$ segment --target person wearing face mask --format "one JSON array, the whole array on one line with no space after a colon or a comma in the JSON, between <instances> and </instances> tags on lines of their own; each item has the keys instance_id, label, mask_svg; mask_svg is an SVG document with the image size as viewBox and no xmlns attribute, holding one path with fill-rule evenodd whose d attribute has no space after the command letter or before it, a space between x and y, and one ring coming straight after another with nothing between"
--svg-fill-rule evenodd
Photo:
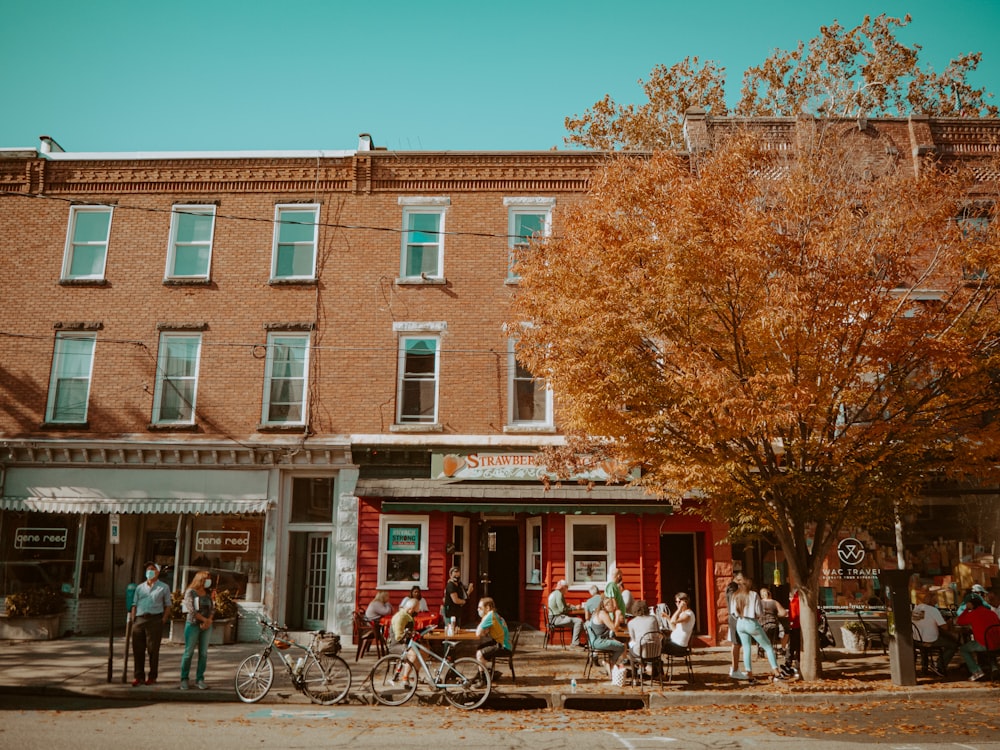
<instances>
[{"instance_id":1,"label":"person wearing face mask","mask_svg":"<svg viewBox=\"0 0 1000 750\"><path fill-rule=\"evenodd\" d=\"M196 671L196 684L199 689L207 689L205 678L209 642L211 634L214 612L214 601L209 591L213 583L208 570L200 570L195 575L183 598L183 610L186 614L184 637L185 644L180 669L180 690L189 690L189 674L192 657L196 644L198 649L198 659Z\"/></svg>"},{"instance_id":2,"label":"person wearing face mask","mask_svg":"<svg viewBox=\"0 0 1000 750\"><path fill-rule=\"evenodd\" d=\"M133 622L132 639L134 670L133 688L142 684L151 685L155 684L158 674L159 651L164 628L170 616L171 592L167 584L159 580L159 568L154 562L148 562L144 565L145 580L135 588L131 617ZM146 652L149 656L149 673L145 671Z\"/></svg>"}]
</instances>

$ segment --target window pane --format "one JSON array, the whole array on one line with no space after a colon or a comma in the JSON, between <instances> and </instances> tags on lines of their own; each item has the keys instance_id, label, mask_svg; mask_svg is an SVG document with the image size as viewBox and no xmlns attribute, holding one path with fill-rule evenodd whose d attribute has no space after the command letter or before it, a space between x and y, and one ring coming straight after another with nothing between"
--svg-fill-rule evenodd
<instances>
[{"instance_id":1,"label":"window pane","mask_svg":"<svg viewBox=\"0 0 1000 750\"><path fill-rule=\"evenodd\" d=\"M190 339L171 339L166 342L167 350L167 358L164 370L167 377L172 378L193 376L195 371L198 348L198 341Z\"/></svg>"},{"instance_id":2,"label":"window pane","mask_svg":"<svg viewBox=\"0 0 1000 750\"><path fill-rule=\"evenodd\" d=\"M529 214L519 213L514 216L515 232L517 237L528 239L536 235L542 236L545 222L545 214Z\"/></svg>"},{"instance_id":3,"label":"window pane","mask_svg":"<svg viewBox=\"0 0 1000 750\"><path fill-rule=\"evenodd\" d=\"M207 242L211 239L211 232L214 216L210 214L200 214L176 213L177 224L176 241L180 243Z\"/></svg>"},{"instance_id":4,"label":"window pane","mask_svg":"<svg viewBox=\"0 0 1000 750\"><path fill-rule=\"evenodd\" d=\"M189 421L192 417L191 401L193 401L194 383L191 379L181 381L169 381L164 383L161 400L160 419L164 421Z\"/></svg>"},{"instance_id":5,"label":"window pane","mask_svg":"<svg viewBox=\"0 0 1000 750\"><path fill-rule=\"evenodd\" d=\"M71 276L92 276L101 275L105 250L104 246L78 246L73 249L69 272Z\"/></svg>"},{"instance_id":6,"label":"window pane","mask_svg":"<svg viewBox=\"0 0 1000 750\"><path fill-rule=\"evenodd\" d=\"M605 551L608 549L607 526L603 524L574 524L572 536L573 542L573 547L575 551L586 551L590 550L599 551Z\"/></svg>"},{"instance_id":7,"label":"window pane","mask_svg":"<svg viewBox=\"0 0 1000 750\"><path fill-rule=\"evenodd\" d=\"M407 249L407 262L405 270L405 276L419 276L423 273L432 276L438 275L438 258L439 254L437 246L416 246L410 245Z\"/></svg>"},{"instance_id":8,"label":"window pane","mask_svg":"<svg viewBox=\"0 0 1000 750\"><path fill-rule=\"evenodd\" d=\"M301 277L310 277L313 272L313 259L312 246L278 245L276 270L277 276L282 277L292 276Z\"/></svg>"},{"instance_id":9,"label":"window pane","mask_svg":"<svg viewBox=\"0 0 1000 750\"><path fill-rule=\"evenodd\" d=\"M110 211L76 211L74 221L74 232L73 239L74 243L106 243L110 218Z\"/></svg>"},{"instance_id":10,"label":"window pane","mask_svg":"<svg viewBox=\"0 0 1000 750\"><path fill-rule=\"evenodd\" d=\"M515 413L514 417L516 421L542 421L546 419L547 391L544 385L533 381L517 381L515 385Z\"/></svg>"},{"instance_id":11,"label":"window pane","mask_svg":"<svg viewBox=\"0 0 1000 750\"><path fill-rule=\"evenodd\" d=\"M89 382L85 379L62 379L57 381L55 393L55 404L53 416L53 421L70 422L86 422L86 412Z\"/></svg>"},{"instance_id":12,"label":"window pane","mask_svg":"<svg viewBox=\"0 0 1000 750\"><path fill-rule=\"evenodd\" d=\"M208 274L209 251L208 246L197 246L193 247L175 247L174 274L178 276L204 276Z\"/></svg>"},{"instance_id":13,"label":"window pane","mask_svg":"<svg viewBox=\"0 0 1000 750\"><path fill-rule=\"evenodd\" d=\"M403 386L401 414L406 418L418 421L432 421L434 416L434 398L435 386L434 381L407 381Z\"/></svg>"},{"instance_id":14,"label":"window pane","mask_svg":"<svg viewBox=\"0 0 1000 750\"><path fill-rule=\"evenodd\" d=\"M282 210L279 215L279 221L283 222L279 225L279 244L302 242L306 242L311 244L314 240L316 230L315 223L315 212L311 210Z\"/></svg>"},{"instance_id":15,"label":"window pane","mask_svg":"<svg viewBox=\"0 0 1000 750\"><path fill-rule=\"evenodd\" d=\"M326 523L332 523L334 482L333 478L293 478L291 515L290 522L295 523L319 522Z\"/></svg>"},{"instance_id":16,"label":"window pane","mask_svg":"<svg viewBox=\"0 0 1000 750\"><path fill-rule=\"evenodd\" d=\"M407 229L409 230L408 243L431 243L436 245L439 241L440 213L408 213Z\"/></svg>"}]
</instances>

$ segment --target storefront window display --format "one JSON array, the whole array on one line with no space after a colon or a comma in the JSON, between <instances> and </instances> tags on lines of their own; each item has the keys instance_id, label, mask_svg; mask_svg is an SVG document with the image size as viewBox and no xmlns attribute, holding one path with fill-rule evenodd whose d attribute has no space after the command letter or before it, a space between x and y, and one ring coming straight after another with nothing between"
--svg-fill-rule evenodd
<instances>
[{"instance_id":1,"label":"storefront window display","mask_svg":"<svg viewBox=\"0 0 1000 750\"><path fill-rule=\"evenodd\" d=\"M192 520L190 542L190 563L183 568L182 588L187 586L197 570L206 569L212 571L215 590L229 590L235 599L255 600L259 598L259 587L263 544L264 516L247 516L207 515L196 517Z\"/></svg>"},{"instance_id":2,"label":"storefront window display","mask_svg":"<svg viewBox=\"0 0 1000 750\"><path fill-rule=\"evenodd\" d=\"M102 525L91 519L84 540L82 580L77 584L75 575L78 535L81 519L80 515L6 511L0 522L0 594L5 595L35 588L48 587L67 595L73 595L75 586L80 585L82 595L91 595L94 574L101 571L104 561L106 523Z\"/></svg>"}]
</instances>

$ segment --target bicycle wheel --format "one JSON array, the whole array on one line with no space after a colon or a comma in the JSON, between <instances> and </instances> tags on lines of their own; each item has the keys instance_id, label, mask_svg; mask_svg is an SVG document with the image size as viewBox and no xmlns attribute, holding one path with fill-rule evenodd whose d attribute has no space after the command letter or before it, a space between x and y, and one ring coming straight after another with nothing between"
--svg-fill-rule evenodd
<instances>
[{"instance_id":1,"label":"bicycle wheel","mask_svg":"<svg viewBox=\"0 0 1000 750\"><path fill-rule=\"evenodd\" d=\"M338 703L346 697L351 685L352 675L348 664L338 656L312 654L308 658L302 676L302 689L312 702L324 705Z\"/></svg>"},{"instance_id":2,"label":"bicycle wheel","mask_svg":"<svg viewBox=\"0 0 1000 750\"><path fill-rule=\"evenodd\" d=\"M238 666L235 677L235 690L240 700L246 703L254 703L259 701L268 693L273 681L274 672L271 660L262 653L249 656Z\"/></svg>"},{"instance_id":3,"label":"bicycle wheel","mask_svg":"<svg viewBox=\"0 0 1000 750\"><path fill-rule=\"evenodd\" d=\"M411 698L415 692L418 678L416 668L411 665L409 681L404 681L401 675L403 666L408 663L398 655L390 654L377 661L373 668L369 678L372 691L377 701L383 705L394 706L401 705Z\"/></svg>"},{"instance_id":4,"label":"bicycle wheel","mask_svg":"<svg viewBox=\"0 0 1000 750\"><path fill-rule=\"evenodd\" d=\"M441 678L446 699L454 706L463 709L473 709L482 705L490 695L492 685L488 670L473 658L460 658L448 666Z\"/></svg>"}]
</instances>

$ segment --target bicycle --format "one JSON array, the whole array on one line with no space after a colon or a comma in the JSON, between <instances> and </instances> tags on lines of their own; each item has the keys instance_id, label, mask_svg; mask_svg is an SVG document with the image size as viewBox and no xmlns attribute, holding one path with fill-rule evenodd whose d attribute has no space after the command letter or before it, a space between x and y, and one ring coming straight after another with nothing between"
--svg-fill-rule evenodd
<instances>
[{"instance_id":1,"label":"bicycle","mask_svg":"<svg viewBox=\"0 0 1000 750\"><path fill-rule=\"evenodd\" d=\"M418 641L419 636L411 636L402 655L390 654L378 660L369 675L369 680L373 694L379 703L389 706L402 705L415 694L422 672L428 685L437 691L442 691L447 701L455 707L469 710L481 706L489 697L492 687L491 674L481 663L471 658L452 659L449 654L457 641L443 640L444 654L440 657ZM408 650L416 654L417 664L413 664L404 658ZM406 681L402 677L403 666L409 666L411 673ZM437 663L436 671L432 672L428 659Z\"/></svg>"},{"instance_id":2,"label":"bicycle","mask_svg":"<svg viewBox=\"0 0 1000 750\"><path fill-rule=\"evenodd\" d=\"M304 646L289 639L286 626L279 626L261 616L261 639L266 644L261 653L252 655L243 660L237 669L234 682L237 695L244 703L256 703L266 695L272 686L274 671L271 658L272 651L277 654L288 673L294 687L308 697L314 704L329 705L339 702L346 697L351 686L352 676L349 665L338 655L341 649L340 636L322 631L310 631L310 643ZM294 648L305 652L297 660L284 653Z\"/></svg>"}]
</instances>

